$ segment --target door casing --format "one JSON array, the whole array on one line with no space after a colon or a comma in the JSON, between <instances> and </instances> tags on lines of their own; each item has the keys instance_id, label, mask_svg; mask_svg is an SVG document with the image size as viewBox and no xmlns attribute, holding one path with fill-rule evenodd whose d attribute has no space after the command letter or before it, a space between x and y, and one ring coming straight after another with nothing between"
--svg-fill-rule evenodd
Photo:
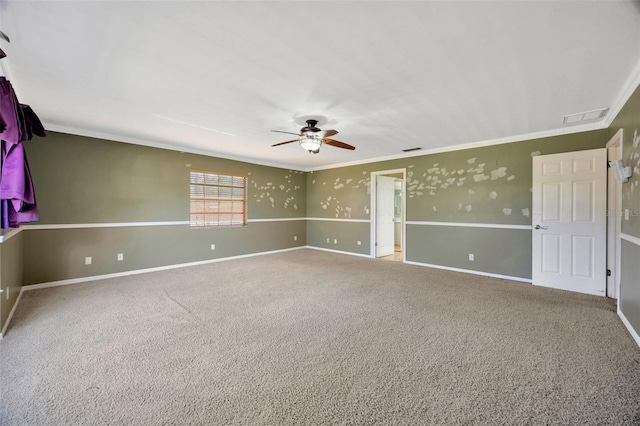
<instances>
[{"instance_id":1,"label":"door casing","mask_svg":"<svg viewBox=\"0 0 640 426\"><path fill-rule=\"evenodd\" d=\"M621 261L620 262L621 243L619 235L621 231L622 211L622 183L616 181L612 175L612 171L609 167L607 177L608 177L607 194L607 269L611 271L611 275L607 277L607 296L611 298L619 298L620 275ZM623 146L623 129L619 129L606 145L608 156L607 161L612 161L622 159L623 154L622 150Z\"/></svg>"},{"instance_id":2,"label":"door casing","mask_svg":"<svg viewBox=\"0 0 640 426\"><path fill-rule=\"evenodd\" d=\"M401 168L399 169L395 169L372 172L370 178L370 226L370 255L372 258L376 258L376 235L377 213L376 208L377 180L377 176L382 175L393 175L402 174L402 194L401 199L402 203L401 224L402 232L403 262L406 262L406 198L405 194L406 190L406 168Z\"/></svg>"}]
</instances>

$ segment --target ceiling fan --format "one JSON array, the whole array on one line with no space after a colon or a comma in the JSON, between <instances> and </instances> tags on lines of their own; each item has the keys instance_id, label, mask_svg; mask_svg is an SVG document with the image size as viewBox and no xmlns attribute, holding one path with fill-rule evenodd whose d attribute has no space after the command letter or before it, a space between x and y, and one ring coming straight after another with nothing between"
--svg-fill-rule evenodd
<instances>
[{"instance_id":1,"label":"ceiling fan","mask_svg":"<svg viewBox=\"0 0 640 426\"><path fill-rule=\"evenodd\" d=\"M290 132L276 130L272 130L272 132L291 134L298 136L298 138L296 139L283 142L272 145L272 147L291 143L295 142L299 142L300 146L311 153L318 154L322 144L325 144L344 149L355 150L355 147L339 141L327 138L338 133L336 130L322 130L316 127L318 120L308 119L310 120L306 120L307 126L301 128L299 134Z\"/></svg>"}]
</instances>

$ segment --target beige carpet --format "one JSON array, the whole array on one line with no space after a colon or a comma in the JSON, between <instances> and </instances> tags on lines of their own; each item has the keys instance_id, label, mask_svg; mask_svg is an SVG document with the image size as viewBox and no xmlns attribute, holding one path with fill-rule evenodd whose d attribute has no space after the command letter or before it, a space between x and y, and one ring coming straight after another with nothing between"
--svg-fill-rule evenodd
<instances>
[{"instance_id":1,"label":"beige carpet","mask_svg":"<svg viewBox=\"0 0 640 426\"><path fill-rule=\"evenodd\" d=\"M338 424L342 425L523 424L619 425L640 423L640 351L614 312L614 301L513 282L312 250L296 251L82 284L25 292L4 340L0 341L1 425L227 425Z\"/></svg>"}]
</instances>

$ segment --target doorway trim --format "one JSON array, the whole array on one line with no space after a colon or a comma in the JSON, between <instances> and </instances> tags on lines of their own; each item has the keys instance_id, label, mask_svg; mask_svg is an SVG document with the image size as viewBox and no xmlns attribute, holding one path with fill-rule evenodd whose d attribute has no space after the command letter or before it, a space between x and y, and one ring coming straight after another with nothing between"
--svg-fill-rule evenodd
<instances>
[{"instance_id":1,"label":"doorway trim","mask_svg":"<svg viewBox=\"0 0 640 426\"><path fill-rule=\"evenodd\" d=\"M621 243L620 239L622 215L622 184L611 177L608 169L607 196L607 267L611 272L611 276L607 276L607 287L606 296L612 298L619 299L621 259L620 257L621 249ZM606 145L608 162L621 159L623 158L623 129L619 129Z\"/></svg>"},{"instance_id":2,"label":"doorway trim","mask_svg":"<svg viewBox=\"0 0 640 426\"><path fill-rule=\"evenodd\" d=\"M370 215L371 219L370 224L370 257L376 258L376 244L377 214L376 208L377 196L377 176L381 175L402 174L401 200L402 202L401 225L402 233L402 247L403 263L406 262L406 181L406 168L398 168L400 169L395 169L371 172L370 181Z\"/></svg>"}]
</instances>

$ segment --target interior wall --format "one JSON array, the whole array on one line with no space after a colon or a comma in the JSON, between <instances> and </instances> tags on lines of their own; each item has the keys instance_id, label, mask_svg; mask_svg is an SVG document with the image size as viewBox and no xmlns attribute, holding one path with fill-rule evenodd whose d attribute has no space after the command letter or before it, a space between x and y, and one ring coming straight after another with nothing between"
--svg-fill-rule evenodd
<instances>
[{"instance_id":1,"label":"interior wall","mask_svg":"<svg viewBox=\"0 0 640 426\"><path fill-rule=\"evenodd\" d=\"M313 242L308 245L323 249L333 250L368 256L370 252L369 222L352 222L321 220L309 220L307 223L307 242Z\"/></svg>"},{"instance_id":2,"label":"interior wall","mask_svg":"<svg viewBox=\"0 0 640 426\"><path fill-rule=\"evenodd\" d=\"M46 138L36 138L25 143L36 191L41 219L36 225L21 232L24 240L24 285L143 269L304 246L306 242L306 177L304 172L264 166L249 163L71 135L50 132ZM195 229L189 227L189 168L244 175L248 176L248 224L242 227ZM92 263L85 266L85 257L92 257ZM123 261L117 261L117 253L123 253Z\"/></svg>"},{"instance_id":3,"label":"interior wall","mask_svg":"<svg viewBox=\"0 0 640 426\"><path fill-rule=\"evenodd\" d=\"M622 211L613 213L622 217L621 233L628 239L621 241L621 260L622 264L620 288L619 309L634 329L637 335L640 335L640 267L640 209L640 85L627 102L609 128L609 137L613 137L619 129L623 129L623 163L633 167L633 175L628 182L622 184ZM625 210L629 212L628 219L625 214Z\"/></svg>"},{"instance_id":4,"label":"interior wall","mask_svg":"<svg viewBox=\"0 0 640 426\"><path fill-rule=\"evenodd\" d=\"M19 233L1 242L0 245L0 287L3 291L0 294L0 331L4 330L7 319L17 300L23 281L23 236Z\"/></svg>"},{"instance_id":5,"label":"interior wall","mask_svg":"<svg viewBox=\"0 0 640 426\"><path fill-rule=\"evenodd\" d=\"M322 232L308 233L308 245L324 247L327 239L334 235L343 235L331 249L357 253L370 253L369 247L355 246L358 240L364 243L370 239L370 177L372 172L406 168L406 211L407 227L405 256L409 262L475 271L524 279L531 279L531 232L527 229L531 224L532 156L604 147L609 138L607 129L477 148L447 152L310 172L307 177L307 215L319 221L324 220ZM469 260L469 253L474 254L474 261Z\"/></svg>"},{"instance_id":6,"label":"interior wall","mask_svg":"<svg viewBox=\"0 0 640 426\"><path fill-rule=\"evenodd\" d=\"M35 228L24 231L24 285L172 265L307 245L365 255L370 254L370 174L374 171L406 168L407 261L437 265L530 279L530 236L516 226L530 225L531 155L601 147L606 139L605 130L586 133L414 157L307 173L217 158L52 132L45 138L38 138L25 143L37 192L41 219ZM188 168L243 174L248 176L248 226L240 228L193 230L183 223L189 220ZM442 242L437 235L451 235L461 232L460 223L478 224L482 227L464 227L466 245L450 238ZM502 250L480 250L484 242L510 252L509 257L497 256ZM499 226L489 240L486 225ZM470 252L475 254L474 264L467 259ZM116 261L118 252L124 255L124 261ZM91 265L85 265L85 257L92 257ZM142 222L151 226L128 226ZM517 227L512 229L500 229L504 225Z\"/></svg>"},{"instance_id":7,"label":"interior wall","mask_svg":"<svg viewBox=\"0 0 640 426\"><path fill-rule=\"evenodd\" d=\"M323 170L307 173L217 158L52 132L47 138L30 140L26 145L38 198L41 220L34 229L26 230L2 244L4 254L11 239L21 246L22 284L26 285L290 248L306 245L365 255L370 254L370 172L406 168L407 260L411 262L530 279L531 275L531 234L525 228L531 225L531 156L603 147L617 127L610 130L602 130ZM240 228L192 230L185 224L161 224L161 222L188 222L188 167L248 175L248 226ZM637 145L630 136L640 125L631 117L638 106L637 92L615 123L626 128L630 119L636 127L626 132L624 143L625 158L635 158ZM623 224L623 231L635 236L640 235L638 218ZM639 190L626 196L625 206L637 206ZM621 292L633 291L633 283L627 282ZM633 303L628 309L633 319L637 312ZM127 226L137 222L150 222L149 226ZM116 261L116 253L124 253L124 262ZM90 266L83 263L88 255L94 260ZM470 251L476 255L472 264L467 257Z\"/></svg>"},{"instance_id":8,"label":"interior wall","mask_svg":"<svg viewBox=\"0 0 640 426\"><path fill-rule=\"evenodd\" d=\"M26 250L24 262L24 281L26 285L90 276L94 276L187 263L286 249L304 245L306 230L305 221L250 222L247 226L215 229L191 230L188 225L167 226L111 227L28 230L22 232ZM84 259L88 256L92 257L92 264L85 266ZM123 261L117 261L117 253L123 253ZM211 251L211 244L215 244L215 250Z\"/></svg>"},{"instance_id":9,"label":"interior wall","mask_svg":"<svg viewBox=\"0 0 640 426\"><path fill-rule=\"evenodd\" d=\"M640 253L640 244L630 242L623 240L621 244L621 278L619 301L618 307L635 331L636 335L640 336Z\"/></svg>"}]
</instances>

